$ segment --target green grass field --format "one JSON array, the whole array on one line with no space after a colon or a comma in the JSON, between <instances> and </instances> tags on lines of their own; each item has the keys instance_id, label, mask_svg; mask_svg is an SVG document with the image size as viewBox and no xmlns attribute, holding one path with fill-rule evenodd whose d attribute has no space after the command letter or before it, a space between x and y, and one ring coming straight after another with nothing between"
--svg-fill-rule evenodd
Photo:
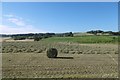
<instances>
[{"instance_id":1,"label":"green grass field","mask_svg":"<svg viewBox=\"0 0 120 80\"><path fill-rule=\"evenodd\" d=\"M80 43L117 43L118 41L118 37L116 36L81 36L77 37L52 37L47 39L43 39L44 41L49 42L67 42Z\"/></svg>"}]
</instances>

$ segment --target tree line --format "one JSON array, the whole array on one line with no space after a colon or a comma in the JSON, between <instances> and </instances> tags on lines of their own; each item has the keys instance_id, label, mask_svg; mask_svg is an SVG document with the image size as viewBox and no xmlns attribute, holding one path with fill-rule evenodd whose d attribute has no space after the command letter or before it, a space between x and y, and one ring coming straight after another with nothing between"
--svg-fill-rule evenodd
<instances>
[{"instance_id":1,"label":"tree line","mask_svg":"<svg viewBox=\"0 0 120 80\"><path fill-rule=\"evenodd\" d=\"M120 35L120 31L118 32L108 31L96 30L90 30L92 31L88 31L86 32L92 34L96 35L101 34L102 35L106 34L115 36L119 36Z\"/></svg>"},{"instance_id":2,"label":"tree line","mask_svg":"<svg viewBox=\"0 0 120 80\"><path fill-rule=\"evenodd\" d=\"M72 32L68 32L66 33L34 33L24 34L20 34L6 35L2 35L2 37L11 37L15 40L21 40L30 39L34 39L34 41L39 41L39 40L51 37L73 37L73 33Z\"/></svg>"},{"instance_id":3,"label":"tree line","mask_svg":"<svg viewBox=\"0 0 120 80\"><path fill-rule=\"evenodd\" d=\"M23 34L19 34L7 35L3 34L5 35L1 34L0 35L0 36L5 37L11 37L15 40L21 40L30 39L34 39L34 41L39 41L39 40L51 37L72 37L75 35L71 32L66 32L68 33L35 33ZM91 34L96 35L100 35L101 34L102 35L106 34L115 36L119 36L120 35L120 31L118 32L108 31L96 30L93 30L85 32Z\"/></svg>"}]
</instances>

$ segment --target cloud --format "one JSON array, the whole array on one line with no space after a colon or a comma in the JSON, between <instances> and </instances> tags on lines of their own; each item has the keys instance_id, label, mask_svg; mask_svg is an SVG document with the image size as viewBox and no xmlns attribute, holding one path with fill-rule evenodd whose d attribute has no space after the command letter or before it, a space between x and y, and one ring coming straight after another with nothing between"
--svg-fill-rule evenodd
<instances>
[{"instance_id":1,"label":"cloud","mask_svg":"<svg viewBox=\"0 0 120 80\"><path fill-rule=\"evenodd\" d=\"M12 26L8 24L0 25L0 34L17 34L30 33L45 33L46 31L38 29L32 25L27 23L28 22L24 21L26 20L21 17L19 17L15 15L7 14L9 15L4 15L5 19L4 17L5 20L3 21L8 21L3 23L5 23L9 22L14 24L14 26Z\"/></svg>"},{"instance_id":2,"label":"cloud","mask_svg":"<svg viewBox=\"0 0 120 80\"><path fill-rule=\"evenodd\" d=\"M0 25L0 34L18 34L31 33L44 33L46 32L35 28L31 25L29 25L25 27L13 27L4 25Z\"/></svg>"},{"instance_id":3,"label":"cloud","mask_svg":"<svg viewBox=\"0 0 120 80\"><path fill-rule=\"evenodd\" d=\"M22 21L22 20L15 18L10 18L7 20L17 25L18 26L25 26L26 25L25 22Z\"/></svg>"},{"instance_id":4,"label":"cloud","mask_svg":"<svg viewBox=\"0 0 120 80\"><path fill-rule=\"evenodd\" d=\"M27 25L24 19L15 15L9 14L5 15L4 16L7 21L12 23L18 26L23 26Z\"/></svg>"}]
</instances>

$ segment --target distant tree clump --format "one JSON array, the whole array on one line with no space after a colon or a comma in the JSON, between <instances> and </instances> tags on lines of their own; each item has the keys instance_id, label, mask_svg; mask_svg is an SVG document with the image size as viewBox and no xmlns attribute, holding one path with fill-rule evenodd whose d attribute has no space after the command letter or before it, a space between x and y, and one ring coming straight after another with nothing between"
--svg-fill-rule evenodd
<instances>
[{"instance_id":1,"label":"distant tree clump","mask_svg":"<svg viewBox=\"0 0 120 80\"><path fill-rule=\"evenodd\" d=\"M25 40L27 38L23 36L16 36L12 38L15 40Z\"/></svg>"},{"instance_id":2,"label":"distant tree clump","mask_svg":"<svg viewBox=\"0 0 120 80\"><path fill-rule=\"evenodd\" d=\"M120 32L107 31L97 30L90 30L92 31L88 31L86 32L92 34L97 35L99 33L103 34L102 35L106 34L110 35L119 36L120 34Z\"/></svg>"},{"instance_id":3,"label":"distant tree clump","mask_svg":"<svg viewBox=\"0 0 120 80\"><path fill-rule=\"evenodd\" d=\"M62 34L66 37L73 37L73 33L71 32L67 33Z\"/></svg>"},{"instance_id":4,"label":"distant tree clump","mask_svg":"<svg viewBox=\"0 0 120 80\"><path fill-rule=\"evenodd\" d=\"M38 41L42 39L42 37L36 37L38 36L34 37L34 41Z\"/></svg>"},{"instance_id":5,"label":"distant tree clump","mask_svg":"<svg viewBox=\"0 0 120 80\"><path fill-rule=\"evenodd\" d=\"M97 35L97 33L103 33L105 31L99 30L90 30L92 31L88 31L86 32L92 34Z\"/></svg>"}]
</instances>

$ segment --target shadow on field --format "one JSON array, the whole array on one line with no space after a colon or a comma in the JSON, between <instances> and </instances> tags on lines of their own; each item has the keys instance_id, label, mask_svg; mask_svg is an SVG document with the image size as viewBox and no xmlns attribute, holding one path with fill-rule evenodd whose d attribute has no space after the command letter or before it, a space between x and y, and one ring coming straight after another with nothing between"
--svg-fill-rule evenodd
<instances>
[{"instance_id":1,"label":"shadow on field","mask_svg":"<svg viewBox=\"0 0 120 80\"><path fill-rule=\"evenodd\" d=\"M54 59L75 59L72 57L57 57Z\"/></svg>"}]
</instances>

